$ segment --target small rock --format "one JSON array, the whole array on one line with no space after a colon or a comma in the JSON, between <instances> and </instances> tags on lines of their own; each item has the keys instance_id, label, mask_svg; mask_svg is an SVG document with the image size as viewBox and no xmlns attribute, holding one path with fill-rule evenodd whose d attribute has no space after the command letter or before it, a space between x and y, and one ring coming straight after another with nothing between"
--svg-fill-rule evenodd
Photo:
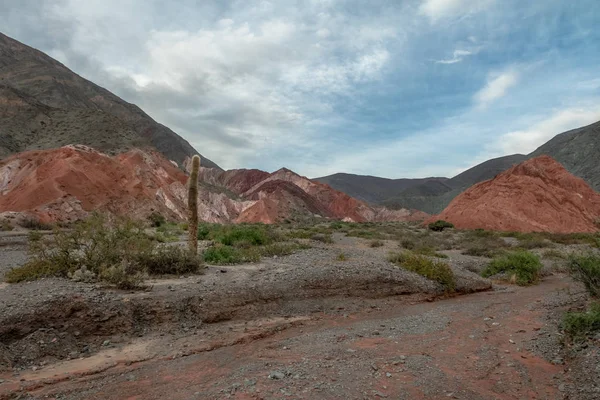
<instances>
[{"instance_id":1,"label":"small rock","mask_svg":"<svg viewBox=\"0 0 600 400\"><path fill-rule=\"evenodd\" d=\"M106 340L102 343L103 344L101 345L105 347L110 345L111 344L110 340Z\"/></svg>"},{"instance_id":2,"label":"small rock","mask_svg":"<svg viewBox=\"0 0 600 400\"><path fill-rule=\"evenodd\" d=\"M277 380L281 380L285 378L285 374L283 372L279 371L274 371L269 374L269 379Z\"/></svg>"},{"instance_id":3,"label":"small rock","mask_svg":"<svg viewBox=\"0 0 600 400\"><path fill-rule=\"evenodd\" d=\"M515 341L511 339L509 339L509 341L511 344L515 344Z\"/></svg>"},{"instance_id":4,"label":"small rock","mask_svg":"<svg viewBox=\"0 0 600 400\"><path fill-rule=\"evenodd\" d=\"M386 373L386 377L390 378L391 376L392 378L392 374L388 372Z\"/></svg>"}]
</instances>

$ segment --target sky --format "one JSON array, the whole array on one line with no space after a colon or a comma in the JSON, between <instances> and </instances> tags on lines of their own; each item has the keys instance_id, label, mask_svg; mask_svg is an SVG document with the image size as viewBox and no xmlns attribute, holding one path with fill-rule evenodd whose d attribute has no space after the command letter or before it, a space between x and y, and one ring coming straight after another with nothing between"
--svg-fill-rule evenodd
<instances>
[{"instance_id":1,"label":"sky","mask_svg":"<svg viewBox=\"0 0 600 400\"><path fill-rule=\"evenodd\" d=\"M600 2L596 0L368 0L225 1L221 0L0 0L0 31L54 57L75 72L135 104L189 141L198 151L225 168L256 168L273 171L285 166L309 178L342 172L397 178L451 176L490 158L517 153L529 153L558 133L600 120Z\"/></svg>"}]
</instances>

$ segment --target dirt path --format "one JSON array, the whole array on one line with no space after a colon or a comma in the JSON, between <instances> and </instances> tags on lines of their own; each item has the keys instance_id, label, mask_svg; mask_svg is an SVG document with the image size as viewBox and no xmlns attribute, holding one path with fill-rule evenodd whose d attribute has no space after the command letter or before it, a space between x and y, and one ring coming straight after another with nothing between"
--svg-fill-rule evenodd
<instances>
[{"instance_id":1,"label":"dirt path","mask_svg":"<svg viewBox=\"0 0 600 400\"><path fill-rule=\"evenodd\" d=\"M86 399L359 399L387 398L398 399L560 399L564 385L563 366L545 360L540 353L554 329L546 324L548 310L573 285L568 277L554 276L531 288L510 287L435 302L403 305L395 298L381 300L354 314L338 316L321 314L286 322L285 329L270 329L267 335L261 323L251 323L243 330L230 329L224 332L221 342L199 344L198 336L171 342L171 355L181 355L182 349L188 356L154 356L167 345L165 340L135 345L134 358L129 361L124 353L110 355L117 360L98 373L97 358L78 365L64 364L53 379L36 371L22 375L20 384L28 387L27 396L35 398ZM69 369L76 368L81 376L77 377ZM545 358L553 357L551 348Z\"/></svg>"}]
</instances>

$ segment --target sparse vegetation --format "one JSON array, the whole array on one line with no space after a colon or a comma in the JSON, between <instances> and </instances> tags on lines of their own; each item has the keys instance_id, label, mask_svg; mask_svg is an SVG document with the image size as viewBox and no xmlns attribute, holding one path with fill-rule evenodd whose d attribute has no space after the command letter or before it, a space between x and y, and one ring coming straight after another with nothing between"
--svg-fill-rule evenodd
<instances>
[{"instance_id":1,"label":"sparse vegetation","mask_svg":"<svg viewBox=\"0 0 600 400\"><path fill-rule=\"evenodd\" d=\"M403 252L390 254L388 260L410 271L420 274L428 279L433 280L443 285L448 292L454 292L456 287L454 275L448 264L440 261L434 261L425 256L416 254L410 251L405 251Z\"/></svg>"},{"instance_id":2,"label":"sparse vegetation","mask_svg":"<svg viewBox=\"0 0 600 400\"><path fill-rule=\"evenodd\" d=\"M571 338L578 341L580 340L584 340L593 333L600 331L600 303L593 303L587 312L570 312L565 314L563 318L562 327L566 334Z\"/></svg>"},{"instance_id":3,"label":"sparse vegetation","mask_svg":"<svg viewBox=\"0 0 600 400\"><path fill-rule=\"evenodd\" d=\"M431 230L440 232L446 229L454 228L454 226L452 223L442 220L438 220L434 222L429 224L428 227Z\"/></svg>"},{"instance_id":4,"label":"sparse vegetation","mask_svg":"<svg viewBox=\"0 0 600 400\"><path fill-rule=\"evenodd\" d=\"M509 280L523 286L537 283L542 265L538 256L530 252L522 250L510 252L503 255L492 260L484 270L481 276L488 277L502 273L508 275Z\"/></svg>"},{"instance_id":5,"label":"sparse vegetation","mask_svg":"<svg viewBox=\"0 0 600 400\"><path fill-rule=\"evenodd\" d=\"M542 257L552 259L566 259L568 255L566 255L560 251L555 249L549 249L542 253Z\"/></svg>"},{"instance_id":6,"label":"sparse vegetation","mask_svg":"<svg viewBox=\"0 0 600 400\"><path fill-rule=\"evenodd\" d=\"M0 223L0 231L12 231L14 228L11 223L7 220L2 220Z\"/></svg>"},{"instance_id":7,"label":"sparse vegetation","mask_svg":"<svg viewBox=\"0 0 600 400\"><path fill-rule=\"evenodd\" d=\"M142 275L147 274L178 273L194 273L199 271L202 264L200 258L185 254L177 247L162 247L149 235L145 233L144 225L140 222L96 214L84 221L78 223L68 230L55 229L53 235L44 236L36 231L30 232L29 241L31 260L24 266L7 271L6 278L7 282L17 282L37 279L48 276L65 277L84 267L100 279L124 288L132 287L134 282L139 282Z\"/></svg>"},{"instance_id":8,"label":"sparse vegetation","mask_svg":"<svg viewBox=\"0 0 600 400\"><path fill-rule=\"evenodd\" d=\"M384 242L383 242L380 240L372 240L369 245L370 245L371 248L376 248L384 246Z\"/></svg>"},{"instance_id":9,"label":"sparse vegetation","mask_svg":"<svg viewBox=\"0 0 600 400\"><path fill-rule=\"evenodd\" d=\"M53 225L42 222L38 218L34 217L27 217L20 222L20 226L27 229L32 230L51 230L53 229Z\"/></svg>"},{"instance_id":10,"label":"sparse vegetation","mask_svg":"<svg viewBox=\"0 0 600 400\"><path fill-rule=\"evenodd\" d=\"M332 236L329 234L314 234L316 235L312 235L311 238L312 240L317 241L324 243L330 244L334 243Z\"/></svg>"},{"instance_id":11,"label":"sparse vegetation","mask_svg":"<svg viewBox=\"0 0 600 400\"><path fill-rule=\"evenodd\" d=\"M166 220L164 216L157 212L152 212L148 217L148 219L152 227L156 227L157 228L163 226L166 222Z\"/></svg>"},{"instance_id":12,"label":"sparse vegetation","mask_svg":"<svg viewBox=\"0 0 600 400\"><path fill-rule=\"evenodd\" d=\"M337 261L346 261L347 259L346 255L343 253L341 253L336 257Z\"/></svg>"},{"instance_id":13,"label":"sparse vegetation","mask_svg":"<svg viewBox=\"0 0 600 400\"><path fill-rule=\"evenodd\" d=\"M234 264L249 262L256 262L260 260L260 252L255 248L243 249L219 244L210 247L204 251L203 256L204 259L207 263L219 265Z\"/></svg>"},{"instance_id":14,"label":"sparse vegetation","mask_svg":"<svg viewBox=\"0 0 600 400\"><path fill-rule=\"evenodd\" d=\"M600 256L589 253L591 254L574 255L569 258L569 268L573 278L583 283L590 295L596 298L600 298Z\"/></svg>"}]
</instances>

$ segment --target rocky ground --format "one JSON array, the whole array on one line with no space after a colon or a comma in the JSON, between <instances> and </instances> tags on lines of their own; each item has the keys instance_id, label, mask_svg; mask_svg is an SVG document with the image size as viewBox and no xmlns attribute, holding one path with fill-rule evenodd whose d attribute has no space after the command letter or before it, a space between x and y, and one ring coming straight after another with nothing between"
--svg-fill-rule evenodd
<instances>
[{"instance_id":1,"label":"rocky ground","mask_svg":"<svg viewBox=\"0 0 600 400\"><path fill-rule=\"evenodd\" d=\"M563 310L580 306L586 301L584 290L547 259L545 277L539 285L526 288L491 282L476 275L489 259L462 255L458 250L443 251L456 276L460 296L446 297L440 285L387 262L387 253L398 248L397 241L383 241L383 247L371 248L368 241L335 233L333 244L313 243L313 247L289 256L265 259L259 263L233 266L210 266L204 275L149 280L147 291L119 291L101 286L56 279L17 284L0 284L0 398L107 399L224 399L342 398L353 399L390 398L399 399L438 398L481 399L592 399L600 397L599 349L597 342L565 349L558 326ZM24 235L0 237L0 274L27 259ZM342 253L346 261L337 260Z\"/></svg>"}]
</instances>

